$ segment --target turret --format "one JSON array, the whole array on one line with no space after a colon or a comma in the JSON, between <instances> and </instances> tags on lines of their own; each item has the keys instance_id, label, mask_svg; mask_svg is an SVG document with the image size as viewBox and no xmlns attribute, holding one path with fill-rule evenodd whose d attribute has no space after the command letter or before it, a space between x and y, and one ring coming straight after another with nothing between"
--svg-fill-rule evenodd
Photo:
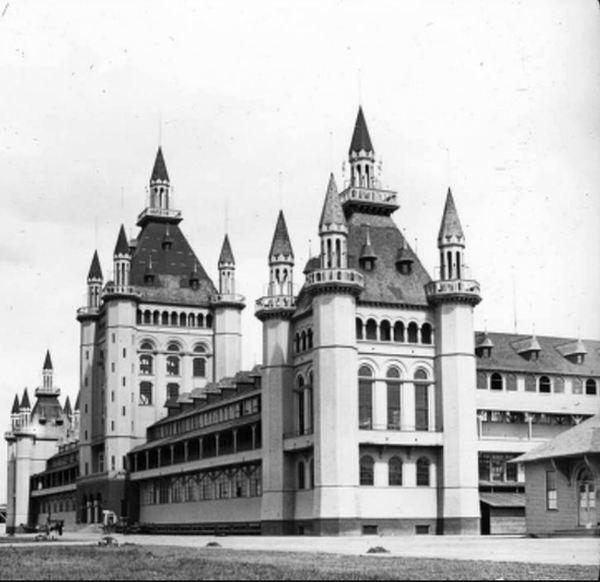
<instances>
[{"instance_id":1,"label":"turret","mask_svg":"<svg viewBox=\"0 0 600 582\"><path fill-rule=\"evenodd\" d=\"M319 224L319 235L321 239L321 268L347 268L347 244L348 228L339 198L337 188L334 177L332 172L330 176L325 199Z\"/></svg>"},{"instance_id":2,"label":"turret","mask_svg":"<svg viewBox=\"0 0 600 582\"><path fill-rule=\"evenodd\" d=\"M103 277L97 251L94 251L94 253L88 274L87 280L88 290L88 307L94 309L99 308L103 281Z\"/></svg>"},{"instance_id":3,"label":"turret","mask_svg":"<svg viewBox=\"0 0 600 582\"><path fill-rule=\"evenodd\" d=\"M228 236L226 233L223 243L220 255L218 260L219 280L219 293L222 295L231 295L235 294L235 263Z\"/></svg>"},{"instance_id":4,"label":"turret","mask_svg":"<svg viewBox=\"0 0 600 582\"><path fill-rule=\"evenodd\" d=\"M22 413L27 413L31 411L31 406L27 388L25 386L22 398L20 403L19 410Z\"/></svg>"},{"instance_id":5,"label":"turret","mask_svg":"<svg viewBox=\"0 0 600 582\"><path fill-rule=\"evenodd\" d=\"M159 147L157 153L150 180L150 208L156 210L168 210L170 207L170 183L161 147Z\"/></svg>"},{"instance_id":6,"label":"turret","mask_svg":"<svg viewBox=\"0 0 600 582\"><path fill-rule=\"evenodd\" d=\"M43 366L42 374L43 378L43 383L42 387L43 391L48 392L53 391L53 367L49 350L47 350Z\"/></svg>"},{"instance_id":7,"label":"turret","mask_svg":"<svg viewBox=\"0 0 600 582\"><path fill-rule=\"evenodd\" d=\"M122 224L113 254L114 260L114 283L116 292L125 292L129 286L130 278L131 256L127 239L124 227Z\"/></svg>"},{"instance_id":8,"label":"turret","mask_svg":"<svg viewBox=\"0 0 600 582\"><path fill-rule=\"evenodd\" d=\"M440 278L443 280L460 279L463 277L465 240L463 232L456 209L452 193L450 188L448 188L447 196L442 220L438 236L438 248L440 252Z\"/></svg>"},{"instance_id":9,"label":"turret","mask_svg":"<svg viewBox=\"0 0 600 582\"><path fill-rule=\"evenodd\" d=\"M283 212L284 211L280 211L277 221L269 255L269 266L270 270L269 291L270 296L293 296L293 276L294 256Z\"/></svg>"},{"instance_id":10,"label":"turret","mask_svg":"<svg viewBox=\"0 0 600 582\"><path fill-rule=\"evenodd\" d=\"M362 108L363 107L359 107L349 151L349 157L351 172L351 184L356 187L369 188L375 187L375 153L372 144Z\"/></svg>"}]
</instances>

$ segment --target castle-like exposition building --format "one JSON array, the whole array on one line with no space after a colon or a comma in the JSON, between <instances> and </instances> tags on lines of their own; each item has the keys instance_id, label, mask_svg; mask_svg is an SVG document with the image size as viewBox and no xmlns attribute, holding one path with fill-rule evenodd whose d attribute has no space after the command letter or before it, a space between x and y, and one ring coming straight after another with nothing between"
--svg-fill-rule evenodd
<instances>
[{"instance_id":1,"label":"castle-like exposition building","mask_svg":"<svg viewBox=\"0 0 600 582\"><path fill-rule=\"evenodd\" d=\"M150 532L301 534L465 534L524 532L525 472L521 464L508 462L600 411L600 341L474 331L473 311L481 300L480 286L467 269L468 248L452 192L448 190L437 237L440 276L432 280L392 217L398 208L397 193L382 188L376 176L374 150L363 112L359 109L349 149L350 178L340 191L330 175L318 226L320 253L302 266L303 284L294 294L294 252L283 213L279 213L265 267L269 293L255 301L255 315L262 323L263 364L241 371L241 313L247 302L238 292L234 254L228 236L224 238L214 283L181 231L182 213L173 208L168 171L160 147L151 176L149 202L137 218L138 235L130 241L121 226L113 254L114 280L104 281L99 256L94 253L87 279L87 304L76 311L81 330L79 395L76 405L60 404L49 353L43 367L43 385L35 391L33 409L27 393L15 398L8 434L8 532L58 518L70 525L101 522L107 509ZM589 512L579 526L598 521L595 513Z\"/></svg>"}]
</instances>

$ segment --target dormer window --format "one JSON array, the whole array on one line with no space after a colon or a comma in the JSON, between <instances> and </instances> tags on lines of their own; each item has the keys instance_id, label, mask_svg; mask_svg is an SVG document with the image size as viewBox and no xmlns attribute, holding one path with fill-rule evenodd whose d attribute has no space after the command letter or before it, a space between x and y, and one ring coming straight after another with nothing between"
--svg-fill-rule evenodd
<instances>
[{"instance_id":1,"label":"dormer window","mask_svg":"<svg viewBox=\"0 0 600 582\"><path fill-rule=\"evenodd\" d=\"M360 265L363 270L368 271L373 271L373 270L375 266L375 260L372 258L364 258L360 260Z\"/></svg>"}]
</instances>

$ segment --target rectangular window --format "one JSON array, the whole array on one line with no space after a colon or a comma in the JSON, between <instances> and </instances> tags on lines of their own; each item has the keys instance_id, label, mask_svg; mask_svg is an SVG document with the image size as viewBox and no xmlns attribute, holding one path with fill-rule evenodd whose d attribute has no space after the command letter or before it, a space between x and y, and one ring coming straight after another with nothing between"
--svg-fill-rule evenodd
<instances>
[{"instance_id":1,"label":"rectangular window","mask_svg":"<svg viewBox=\"0 0 600 582\"><path fill-rule=\"evenodd\" d=\"M126 358L126 348L123 348L122 350L123 358Z\"/></svg>"},{"instance_id":2,"label":"rectangular window","mask_svg":"<svg viewBox=\"0 0 600 582\"><path fill-rule=\"evenodd\" d=\"M428 391L428 385L415 385L415 422L416 430L428 430L429 426L429 414Z\"/></svg>"},{"instance_id":3,"label":"rectangular window","mask_svg":"<svg viewBox=\"0 0 600 582\"><path fill-rule=\"evenodd\" d=\"M111 455L111 470L113 470L113 472L116 468L116 463L115 456L113 455Z\"/></svg>"},{"instance_id":4,"label":"rectangular window","mask_svg":"<svg viewBox=\"0 0 600 582\"><path fill-rule=\"evenodd\" d=\"M111 431L113 431L114 433L115 427L114 421L111 421Z\"/></svg>"},{"instance_id":5,"label":"rectangular window","mask_svg":"<svg viewBox=\"0 0 600 582\"><path fill-rule=\"evenodd\" d=\"M372 381L361 381L359 383L359 429L372 429Z\"/></svg>"},{"instance_id":6,"label":"rectangular window","mask_svg":"<svg viewBox=\"0 0 600 582\"><path fill-rule=\"evenodd\" d=\"M558 510L557 501L556 478L556 471L546 471L546 504L547 510Z\"/></svg>"},{"instance_id":7,"label":"rectangular window","mask_svg":"<svg viewBox=\"0 0 600 582\"><path fill-rule=\"evenodd\" d=\"M124 405L122 408L122 415L125 416L126 416L126 408Z\"/></svg>"},{"instance_id":8,"label":"rectangular window","mask_svg":"<svg viewBox=\"0 0 600 582\"><path fill-rule=\"evenodd\" d=\"M116 340L115 333L112 333L111 335L111 339L112 343L115 343Z\"/></svg>"},{"instance_id":9,"label":"rectangular window","mask_svg":"<svg viewBox=\"0 0 600 582\"><path fill-rule=\"evenodd\" d=\"M122 378L122 386L125 387L126 385L126 378L124 375Z\"/></svg>"},{"instance_id":10,"label":"rectangular window","mask_svg":"<svg viewBox=\"0 0 600 582\"><path fill-rule=\"evenodd\" d=\"M85 462L84 467L84 474L87 476L89 473L89 463L87 462Z\"/></svg>"},{"instance_id":11,"label":"rectangular window","mask_svg":"<svg viewBox=\"0 0 600 582\"><path fill-rule=\"evenodd\" d=\"M400 383L388 381L387 386L387 429L400 430L401 427L400 422L400 415L401 411L400 406Z\"/></svg>"},{"instance_id":12,"label":"rectangular window","mask_svg":"<svg viewBox=\"0 0 600 582\"><path fill-rule=\"evenodd\" d=\"M114 391L111 391L111 401L114 402L115 395Z\"/></svg>"},{"instance_id":13,"label":"rectangular window","mask_svg":"<svg viewBox=\"0 0 600 582\"><path fill-rule=\"evenodd\" d=\"M113 372L114 374L115 370L115 364L113 361L111 364L111 372Z\"/></svg>"},{"instance_id":14,"label":"rectangular window","mask_svg":"<svg viewBox=\"0 0 600 582\"><path fill-rule=\"evenodd\" d=\"M139 401L140 405L152 405L152 383L148 382L141 382L140 385L140 396L139 394L140 399Z\"/></svg>"}]
</instances>

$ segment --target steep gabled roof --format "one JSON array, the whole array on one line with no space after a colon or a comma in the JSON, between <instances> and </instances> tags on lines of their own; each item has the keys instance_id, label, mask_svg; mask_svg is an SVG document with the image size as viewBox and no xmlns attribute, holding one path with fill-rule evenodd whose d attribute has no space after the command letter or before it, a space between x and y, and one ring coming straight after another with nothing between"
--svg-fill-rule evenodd
<instances>
[{"instance_id":1,"label":"steep gabled roof","mask_svg":"<svg viewBox=\"0 0 600 582\"><path fill-rule=\"evenodd\" d=\"M438 244L450 241L452 238L464 240L464 234L460 222L450 187L448 189L446 200L438 236Z\"/></svg>"},{"instance_id":2,"label":"steep gabled roof","mask_svg":"<svg viewBox=\"0 0 600 582\"><path fill-rule=\"evenodd\" d=\"M235 263L228 236L226 233L223 243L218 261L218 265L225 264L235 264Z\"/></svg>"},{"instance_id":3,"label":"steep gabled roof","mask_svg":"<svg viewBox=\"0 0 600 582\"><path fill-rule=\"evenodd\" d=\"M116 245L114 251L114 255L120 255L129 254L129 245L127 237L125 232L124 225L121 225Z\"/></svg>"},{"instance_id":4,"label":"steep gabled roof","mask_svg":"<svg viewBox=\"0 0 600 582\"><path fill-rule=\"evenodd\" d=\"M346 229L346 221L339 197L334 175L331 172L324 203L319 223L319 232L327 229L332 225L338 225Z\"/></svg>"},{"instance_id":5,"label":"steep gabled roof","mask_svg":"<svg viewBox=\"0 0 600 582\"><path fill-rule=\"evenodd\" d=\"M49 350L49 348L46 353L44 362L43 366L43 370L51 370L54 368L53 367Z\"/></svg>"},{"instance_id":6,"label":"steep gabled roof","mask_svg":"<svg viewBox=\"0 0 600 582\"><path fill-rule=\"evenodd\" d=\"M280 210L278 217L270 250L269 257L282 256L288 256L293 259L294 257L291 243L288 232L284 215L282 210Z\"/></svg>"},{"instance_id":7,"label":"steep gabled roof","mask_svg":"<svg viewBox=\"0 0 600 582\"><path fill-rule=\"evenodd\" d=\"M151 177L151 182L158 181L169 182L169 178L166 167L161 147L159 146L156 157Z\"/></svg>"},{"instance_id":8,"label":"steep gabled roof","mask_svg":"<svg viewBox=\"0 0 600 582\"><path fill-rule=\"evenodd\" d=\"M103 278L102 272L97 251L97 249L94 253L91 264L88 274L88 280L93 279L98 279L102 280Z\"/></svg>"},{"instance_id":9,"label":"steep gabled roof","mask_svg":"<svg viewBox=\"0 0 600 582\"><path fill-rule=\"evenodd\" d=\"M349 153L355 152L359 152L362 150L369 152L374 151L368 130L363 111L360 105L358 112L352 137Z\"/></svg>"},{"instance_id":10,"label":"steep gabled roof","mask_svg":"<svg viewBox=\"0 0 600 582\"><path fill-rule=\"evenodd\" d=\"M592 453L600 453L600 414L598 414L559 434L551 440L540 445L528 452L514 459L513 462L529 462L548 458L576 456Z\"/></svg>"}]
</instances>

